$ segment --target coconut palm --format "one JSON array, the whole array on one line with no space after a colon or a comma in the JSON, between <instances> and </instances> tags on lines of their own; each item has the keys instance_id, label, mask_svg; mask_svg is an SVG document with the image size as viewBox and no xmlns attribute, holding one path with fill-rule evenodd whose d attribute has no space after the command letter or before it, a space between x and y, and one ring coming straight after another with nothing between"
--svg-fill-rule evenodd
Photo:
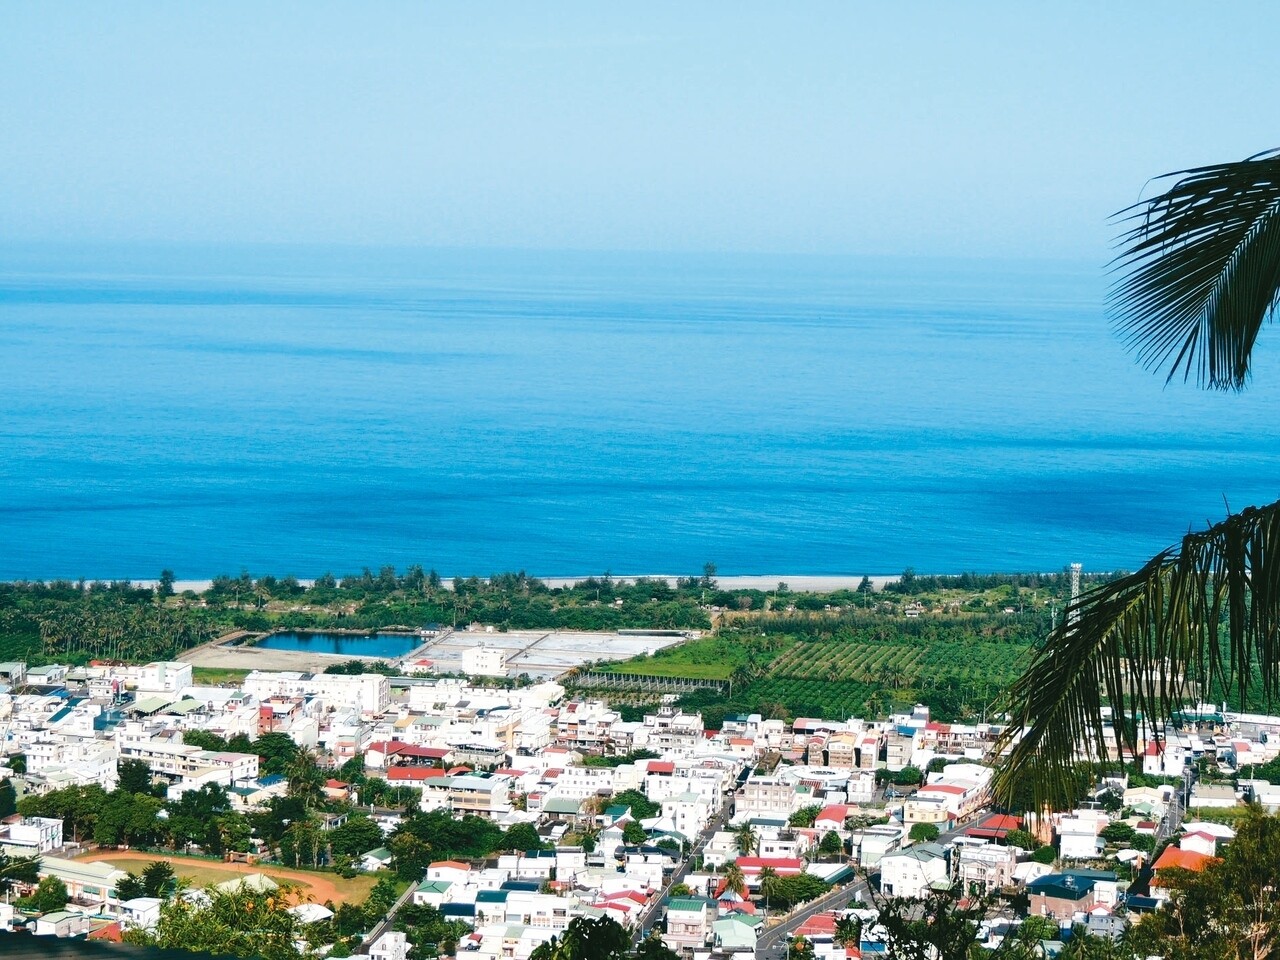
<instances>
[{"instance_id":1,"label":"coconut palm","mask_svg":"<svg viewBox=\"0 0 1280 960\"><path fill-rule=\"evenodd\" d=\"M727 866L725 872L725 889L734 893L740 897L745 898L747 894L747 888L744 873L736 862L730 862Z\"/></svg>"},{"instance_id":2,"label":"coconut palm","mask_svg":"<svg viewBox=\"0 0 1280 960\"><path fill-rule=\"evenodd\" d=\"M1019 781L1034 785L1037 803L1066 803L1078 753L1106 759L1109 736L1136 750L1137 730L1122 722L1112 734L1104 729L1103 707L1108 704L1118 717L1140 712L1147 718L1167 717L1192 695L1233 691L1241 698L1259 689L1266 700L1280 691L1280 502L1234 514L1162 551L1135 572L1088 591L1074 603L1008 697L1011 722L1002 742L1010 751L996 785L1007 798ZM1141 365L1211 390L1238 391L1247 386L1255 337L1277 308L1280 291L1280 151L1270 151L1245 160L1180 171L1169 190L1122 212L1121 251L1113 264L1120 275L1111 295L1112 314L1120 335Z\"/></svg>"},{"instance_id":3,"label":"coconut palm","mask_svg":"<svg viewBox=\"0 0 1280 960\"><path fill-rule=\"evenodd\" d=\"M759 836L752 827L749 821L745 821L735 832L735 843L740 855L747 856L753 855L759 848Z\"/></svg>"},{"instance_id":4,"label":"coconut palm","mask_svg":"<svg viewBox=\"0 0 1280 960\"><path fill-rule=\"evenodd\" d=\"M846 948L859 946L861 938L861 921L856 915L850 914L837 916L834 927L834 940L841 946Z\"/></svg>"}]
</instances>

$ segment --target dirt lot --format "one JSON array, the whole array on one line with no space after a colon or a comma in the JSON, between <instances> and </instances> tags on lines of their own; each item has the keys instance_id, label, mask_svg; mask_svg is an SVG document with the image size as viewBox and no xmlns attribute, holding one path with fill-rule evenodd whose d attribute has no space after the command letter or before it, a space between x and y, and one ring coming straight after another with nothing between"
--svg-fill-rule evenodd
<instances>
[{"instance_id":1,"label":"dirt lot","mask_svg":"<svg viewBox=\"0 0 1280 960\"><path fill-rule=\"evenodd\" d=\"M159 859L168 860L178 877L188 877L196 887L205 886L225 881L239 874L263 873L275 880L294 883L303 888L303 899L322 904L331 900L334 904L363 901L376 882L373 877L361 875L349 880L334 875L291 869L272 864L256 865L229 863L135 851L105 851L79 855L76 860L106 863L124 870L139 873L140 867Z\"/></svg>"}]
</instances>

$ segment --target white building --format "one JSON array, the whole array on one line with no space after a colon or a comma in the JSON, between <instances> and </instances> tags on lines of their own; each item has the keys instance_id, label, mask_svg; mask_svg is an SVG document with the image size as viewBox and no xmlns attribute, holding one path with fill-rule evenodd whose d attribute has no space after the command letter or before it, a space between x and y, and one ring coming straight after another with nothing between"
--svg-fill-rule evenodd
<instances>
[{"instance_id":1,"label":"white building","mask_svg":"<svg viewBox=\"0 0 1280 960\"><path fill-rule=\"evenodd\" d=\"M344 675L253 671L244 680L242 688L261 702L273 697L314 697L319 699L329 708L339 710L352 707L365 714L381 714L390 707L390 688L388 678L380 674Z\"/></svg>"},{"instance_id":2,"label":"white building","mask_svg":"<svg viewBox=\"0 0 1280 960\"><path fill-rule=\"evenodd\" d=\"M409 950L406 934L399 932L391 931L384 934L375 941L371 947L369 954L370 960L406 960Z\"/></svg>"},{"instance_id":3,"label":"white building","mask_svg":"<svg viewBox=\"0 0 1280 960\"><path fill-rule=\"evenodd\" d=\"M472 676L506 676L505 656L501 650L488 647L482 643L477 646L465 649L461 656L463 672Z\"/></svg>"},{"instance_id":4,"label":"white building","mask_svg":"<svg viewBox=\"0 0 1280 960\"><path fill-rule=\"evenodd\" d=\"M938 844L926 843L912 846L908 849L886 855L879 862L881 877L881 892L888 896L917 898L927 896L930 890L948 883L948 867L946 850Z\"/></svg>"}]
</instances>

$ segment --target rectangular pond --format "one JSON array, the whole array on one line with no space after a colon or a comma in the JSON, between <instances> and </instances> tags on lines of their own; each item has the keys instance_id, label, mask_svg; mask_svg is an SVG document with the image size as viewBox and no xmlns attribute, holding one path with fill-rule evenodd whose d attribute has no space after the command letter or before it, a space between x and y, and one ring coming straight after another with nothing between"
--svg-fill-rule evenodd
<instances>
[{"instance_id":1,"label":"rectangular pond","mask_svg":"<svg viewBox=\"0 0 1280 960\"><path fill-rule=\"evenodd\" d=\"M296 651L357 657L371 657L391 659L405 655L425 642L426 638L410 634L377 633L364 635L323 632L282 632L263 637L253 645L265 649Z\"/></svg>"}]
</instances>

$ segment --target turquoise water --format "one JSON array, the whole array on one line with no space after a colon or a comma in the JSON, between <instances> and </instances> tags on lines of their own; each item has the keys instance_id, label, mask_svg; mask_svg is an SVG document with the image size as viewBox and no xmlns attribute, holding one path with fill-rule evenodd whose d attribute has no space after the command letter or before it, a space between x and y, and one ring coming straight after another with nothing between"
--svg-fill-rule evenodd
<instances>
[{"instance_id":1,"label":"turquoise water","mask_svg":"<svg viewBox=\"0 0 1280 960\"><path fill-rule=\"evenodd\" d=\"M260 648L368 657L393 658L401 656L422 645L424 637L380 633L369 635L357 635L326 633L306 633L286 632L269 635L257 641L254 645Z\"/></svg>"},{"instance_id":2,"label":"turquoise water","mask_svg":"<svg viewBox=\"0 0 1280 960\"><path fill-rule=\"evenodd\" d=\"M290 249L0 249L0 430L0 577L154 577L167 566L183 579L249 571L303 576L417 562L451 577L522 568L541 575L695 571L711 559L723 574L1059 569L1074 560L1093 570L1133 566L1195 523L1280 494L1280 375L1270 343L1262 344L1255 387L1238 397L1203 393L1139 371L1111 335L1101 309L1105 278L1096 265L889 260Z\"/></svg>"}]
</instances>

